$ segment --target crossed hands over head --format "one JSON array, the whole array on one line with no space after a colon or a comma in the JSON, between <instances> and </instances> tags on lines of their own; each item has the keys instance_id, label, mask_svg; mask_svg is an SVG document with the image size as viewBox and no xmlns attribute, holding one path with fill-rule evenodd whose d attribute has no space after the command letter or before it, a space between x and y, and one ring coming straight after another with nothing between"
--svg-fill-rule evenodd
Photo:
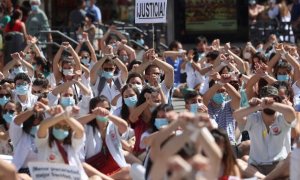
<instances>
[{"instance_id":1,"label":"crossed hands over head","mask_svg":"<svg viewBox=\"0 0 300 180\"><path fill-rule=\"evenodd\" d=\"M261 110L262 110L271 106L275 101L272 97L265 97L260 99L255 97L249 100L249 105L252 107L258 106L260 111Z\"/></svg>"}]
</instances>

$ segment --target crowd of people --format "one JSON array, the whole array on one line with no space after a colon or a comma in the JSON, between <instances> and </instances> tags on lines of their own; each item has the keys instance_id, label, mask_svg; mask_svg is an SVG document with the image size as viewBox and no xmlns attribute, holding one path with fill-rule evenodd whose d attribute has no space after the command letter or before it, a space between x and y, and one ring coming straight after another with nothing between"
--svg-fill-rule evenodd
<instances>
[{"instance_id":1,"label":"crowd of people","mask_svg":"<svg viewBox=\"0 0 300 180\"><path fill-rule=\"evenodd\" d=\"M21 17L14 14L6 25L10 29L13 22L15 28L22 31L27 44L22 51L11 54L11 58L0 71L0 157L11 157L11 162L0 158L0 179L32 179L29 167L32 162L39 162L59 164L75 167L79 172L81 179L131 179L136 180L157 179L242 179L246 178L259 179L299 179L300 151L300 60L299 56L300 50L295 44L281 42L277 35L271 34L264 42L256 43L246 42L240 47L234 46L229 42L222 43L218 38L210 42L203 36L196 38L195 48L185 50L179 41L170 42L169 50L158 52L154 49L142 50L134 49L127 39L114 26L110 26L98 43L94 43L86 29L79 30L80 37L78 47L74 47L68 42L62 42L53 59L48 58L38 45L39 40L29 32ZM175 97L184 99L184 112L176 112L173 106ZM38 9L39 0L32 0L33 11ZM95 48L101 52L101 58L97 56ZM92 15L88 21L93 21Z\"/></svg>"}]
</instances>

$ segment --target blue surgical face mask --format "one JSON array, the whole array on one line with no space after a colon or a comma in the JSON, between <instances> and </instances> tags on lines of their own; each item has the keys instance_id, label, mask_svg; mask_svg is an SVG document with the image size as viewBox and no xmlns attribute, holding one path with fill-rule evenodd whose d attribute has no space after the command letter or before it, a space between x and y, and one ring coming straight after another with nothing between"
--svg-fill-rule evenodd
<instances>
[{"instance_id":1,"label":"blue surgical face mask","mask_svg":"<svg viewBox=\"0 0 300 180\"><path fill-rule=\"evenodd\" d=\"M69 132L70 131L66 130L53 128L52 131L53 136L58 140L64 140L67 136L68 138Z\"/></svg>"},{"instance_id":2,"label":"blue surgical face mask","mask_svg":"<svg viewBox=\"0 0 300 180\"><path fill-rule=\"evenodd\" d=\"M14 68L14 70L13 71L15 75L20 74L18 73L23 73L24 72L22 66L21 66Z\"/></svg>"},{"instance_id":3,"label":"blue surgical face mask","mask_svg":"<svg viewBox=\"0 0 300 180\"><path fill-rule=\"evenodd\" d=\"M75 101L73 97L61 97L60 104L64 107L70 106L74 106L75 105Z\"/></svg>"},{"instance_id":4,"label":"blue surgical face mask","mask_svg":"<svg viewBox=\"0 0 300 180\"><path fill-rule=\"evenodd\" d=\"M96 116L96 120L100 122L107 122L109 119L107 117L101 116Z\"/></svg>"},{"instance_id":5,"label":"blue surgical face mask","mask_svg":"<svg viewBox=\"0 0 300 180\"><path fill-rule=\"evenodd\" d=\"M86 58L82 58L81 61L84 65L89 66L90 64L90 59Z\"/></svg>"},{"instance_id":6,"label":"blue surgical face mask","mask_svg":"<svg viewBox=\"0 0 300 180\"><path fill-rule=\"evenodd\" d=\"M31 131L30 129L30 133L32 136L36 136L36 135L38 128L38 126L32 126Z\"/></svg>"},{"instance_id":7,"label":"blue surgical face mask","mask_svg":"<svg viewBox=\"0 0 300 180\"><path fill-rule=\"evenodd\" d=\"M15 91L17 95L24 95L28 94L29 87L28 83L27 85L20 85L16 86L16 90Z\"/></svg>"},{"instance_id":8,"label":"blue surgical face mask","mask_svg":"<svg viewBox=\"0 0 300 180\"><path fill-rule=\"evenodd\" d=\"M63 75L68 76L66 75L70 76L73 75L73 69L63 69Z\"/></svg>"},{"instance_id":9,"label":"blue surgical face mask","mask_svg":"<svg viewBox=\"0 0 300 180\"><path fill-rule=\"evenodd\" d=\"M9 98L6 97L6 96L2 96L4 97L0 98L0 105L3 106L11 99Z\"/></svg>"},{"instance_id":10,"label":"blue surgical face mask","mask_svg":"<svg viewBox=\"0 0 300 180\"><path fill-rule=\"evenodd\" d=\"M144 46L144 39L138 39L136 40L137 44L138 44L142 46Z\"/></svg>"},{"instance_id":11,"label":"blue surgical face mask","mask_svg":"<svg viewBox=\"0 0 300 180\"><path fill-rule=\"evenodd\" d=\"M106 78L104 79L109 79L113 78L113 72L111 71L112 72L103 71L102 73L102 77Z\"/></svg>"},{"instance_id":12,"label":"blue surgical face mask","mask_svg":"<svg viewBox=\"0 0 300 180\"><path fill-rule=\"evenodd\" d=\"M277 75L277 80L280 81L289 81L289 76L287 75Z\"/></svg>"},{"instance_id":13,"label":"blue surgical face mask","mask_svg":"<svg viewBox=\"0 0 300 180\"><path fill-rule=\"evenodd\" d=\"M198 113L199 104L198 103L194 103L190 105L190 112L194 113L194 114Z\"/></svg>"},{"instance_id":14,"label":"blue surgical face mask","mask_svg":"<svg viewBox=\"0 0 300 180\"><path fill-rule=\"evenodd\" d=\"M214 98L212 98L215 103L220 105L221 104L224 102L225 102L225 100L226 96L222 93L217 93L212 97Z\"/></svg>"},{"instance_id":15,"label":"blue surgical face mask","mask_svg":"<svg viewBox=\"0 0 300 180\"><path fill-rule=\"evenodd\" d=\"M10 124L13 120L15 116L15 113L12 114L8 112L2 115L3 119L7 122L6 123Z\"/></svg>"},{"instance_id":16,"label":"blue surgical face mask","mask_svg":"<svg viewBox=\"0 0 300 180\"><path fill-rule=\"evenodd\" d=\"M37 5L31 5L31 10L36 12L38 10L39 6Z\"/></svg>"},{"instance_id":17,"label":"blue surgical face mask","mask_svg":"<svg viewBox=\"0 0 300 180\"><path fill-rule=\"evenodd\" d=\"M129 107L134 107L136 104L138 100L136 95L126 98L124 98L124 100L125 104Z\"/></svg>"},{"instance_id":18,"label":"blue surgical face mask","mask_svg":"<svg viewBox=\"0 0 300 180\"><path fill-rule=\"evenodd\" d=\"M157 129L160 129L164 126L168 125L169 123L167 119L165 118L155 118L155 123L154 124Z\"/></svg>"}]
</instances>

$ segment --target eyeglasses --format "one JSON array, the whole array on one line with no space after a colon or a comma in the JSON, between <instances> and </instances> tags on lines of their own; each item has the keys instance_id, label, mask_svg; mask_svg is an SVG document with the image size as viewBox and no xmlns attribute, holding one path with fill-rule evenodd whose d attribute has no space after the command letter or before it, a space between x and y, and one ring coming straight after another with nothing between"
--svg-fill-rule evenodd
<instances>
[{"instance_id":1,"label":"eyeglasses","mask_svg":"<svg viewBox=\"0 0 300 180\"><path fill-rule=\"evenodd\" d=\"M16 84L18 86L24 85L25 86L29 84L26 82L21 82Z\"/></svg>"},{"instance_id":2,"label":"eyeglasses","mask_svg":"<svg viewBox=\"0 0 300 180\"><path fill-rule=\"evenodd\" d=\"M12 95L8 94L0 94L0 98L3 98L5 96L6 97L10 97Z\"/></svg>"},{"instance_id":3,"label":"eyeglasses","mask_svg":"<svg viewBox=\"0 0 300 180\"><path fill-rule=\"evenodd\" d=\"M109 72L113 71L115 69L113 68L103 68L104 71Z\"/></svg>"},{"instance_id":4,"label":"eyeglasses","mask_svg":"<svg viewBox=\"0 0 300 180\"><path fill-rule=\"evenodd\" d=\"M71 128L67 125L63 125L57 124L53 127L57 129L69 130Z\"/></svg>"},{"instance_id":5,"label":"eyeglasses","mask_svg":"<svg viewBox=\"0 0 300 180\"><path fill-rule=\"evenodd\" d=\"M11 114L13 114L17 111L13 110L3 110L3 114L6 114L7 112Z\"/></svg>"}]
</instances>

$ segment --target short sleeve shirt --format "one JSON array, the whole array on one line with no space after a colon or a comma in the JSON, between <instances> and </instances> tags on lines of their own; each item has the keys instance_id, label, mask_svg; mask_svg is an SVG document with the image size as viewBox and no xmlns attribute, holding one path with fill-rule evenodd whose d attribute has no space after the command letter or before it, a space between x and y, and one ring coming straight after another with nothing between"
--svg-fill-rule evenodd
<instances>
[{"instance_id":1,"label":"short sleeve shirt","mask_svg":"<svg viewBox=\"0 0 300 180\"><path fill-rule=\"evenodd\" d=\"M245 130L247 130L249 134L251 141L250 156L249 163L256 165L261 164L272 163L270 162L281 160L286 158L289 152L291 152L291 144L290 140L291 136L290 131L291 133L291 124L287 123L284 118L283 114L276 112L275 116L276 116L274 123L270 127L270 129L268 133L265 123L263 121L261 112L251 113L247 118L247 121L245 126Z\"/></svg>"},{"instance_id":2,"label":"short sleeve shirt","mask_svg":"<svg viewBox=\"0 0 300 180\"><path fill-rule=\"evenodd\" d=\"M226 101L222 106L218 107L214 107L211 102L208 105L208 113L210 117L214 119L217 123L219 128L226 130L227 133L229 138L230 142L235 142L235 124L236 122L232 115L233 114L233 110L230 103L232 101Z\"/></svg>"}]
</instances>

